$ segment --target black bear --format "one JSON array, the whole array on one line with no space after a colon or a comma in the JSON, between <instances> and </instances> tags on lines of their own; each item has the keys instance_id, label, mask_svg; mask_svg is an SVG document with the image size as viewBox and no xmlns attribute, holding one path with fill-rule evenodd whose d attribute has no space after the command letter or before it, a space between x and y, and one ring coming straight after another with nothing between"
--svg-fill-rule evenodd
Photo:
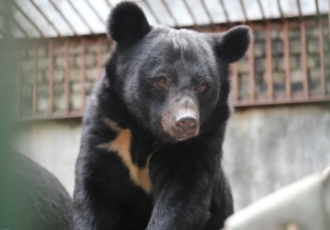
<instances>
[{"instance_id":1,"label":"black bear","mask_svg":"<svg viewBox=\"0 0 330 230\"><path fill-rule=\"evenodd\" d=\"M226 122L230 114L228 99L230 87L229 64L238 60L246 53L251 39L251 29L246 26L238 26L224 33L212 33L206 34L184 29L177 30L162 26L150 26L143 11L135 4L130 2L121 2L112 9L107 24L108 35L117 43L116 49L105 65L105 73L90 99L83 122L83 129L79 156L76 165L76 177L74 197L74 230L81 230L217 230L221 228L226 217L233 213L233 207L230 187L221 166L222 148Z\"/></svg>"},{"instance_id":2,"label":"black bear","mask_svg":"<svg viewBox=\"0 0 330 230\"><path fill-rule=\"evenodd\" d=\"M4 149L0 145L0 229L25 230L71 230L73 207L73 200L58 179L50 172L38 164L27 157L9 148Z\"/></svg>"}]
</instances>

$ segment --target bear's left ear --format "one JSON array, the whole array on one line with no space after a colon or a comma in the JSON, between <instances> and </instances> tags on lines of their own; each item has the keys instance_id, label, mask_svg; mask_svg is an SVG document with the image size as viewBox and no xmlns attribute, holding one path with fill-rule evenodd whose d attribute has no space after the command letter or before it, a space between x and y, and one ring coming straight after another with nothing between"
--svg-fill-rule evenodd
<instances>
[{"instance_id":1,"label":"bear's left ear","mask_svg":"<svg viewBox=\"0 0 330 230\"><path fill-rule=\"evenodd\" d=\"M217 55L223 60L227 62L228 63L232 63L237 61L244 56L248 48L253 36L252 35L252 31L249 26L242 25L241 26L237 26L224 33L218 34L219 35L213 34L213 38L215 39L215 47Z\"/></svg>"},{"instance_id":2,"label":"bear's left ear","mask_svg":"<svg viewBox=\"0 0 330 230\"><path fill-rule=\"evenodd\" d=\"M148 33L151 29L149 24L144 13L138 5L132 2L121 2L114 7L111 11L107 23L107 28L108 36L112 39L118 43L122 43L132 41L141 37Z\"/></svg>"}]
</instances>

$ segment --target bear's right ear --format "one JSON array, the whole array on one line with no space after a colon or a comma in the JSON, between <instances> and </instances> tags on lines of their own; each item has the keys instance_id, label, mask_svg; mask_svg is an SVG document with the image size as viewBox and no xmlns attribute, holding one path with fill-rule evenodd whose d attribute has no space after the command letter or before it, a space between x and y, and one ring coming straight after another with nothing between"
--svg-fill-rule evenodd
<instances>
[{"instance_id":1,"label":"bear's right ear","mask_svg":"<svg viewBox=\"0 0 330 230\"><path fill-rule=\"evenodd\" d=\"M111 11L107 23L107 28L108 36L112 39L118 43L123 43L127 42L132 41L141 37L148 33L151 29L149 24L144 13L138 5L134 3L130 2L121 2L114 7Z\"/></svg>"}]
</instances>

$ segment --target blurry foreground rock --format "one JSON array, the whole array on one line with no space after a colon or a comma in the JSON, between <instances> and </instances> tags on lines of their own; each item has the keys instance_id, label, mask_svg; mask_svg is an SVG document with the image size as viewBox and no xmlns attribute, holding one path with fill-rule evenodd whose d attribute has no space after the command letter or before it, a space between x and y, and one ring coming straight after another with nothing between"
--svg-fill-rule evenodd
<instances>
[{"instance_id":1,"label":"blurry foreground rock","mask_svg":"<svg viewBox=\"0 0 330 230\"><path fill-rule=\"evenodd\" d=\"M224 230L310 230L330 230L330 167L324 171L323 175L315 174L307 177L281 189L274 193L264 198L242 210L230 217L226 221Z\"/></svg>"}]
</instances>

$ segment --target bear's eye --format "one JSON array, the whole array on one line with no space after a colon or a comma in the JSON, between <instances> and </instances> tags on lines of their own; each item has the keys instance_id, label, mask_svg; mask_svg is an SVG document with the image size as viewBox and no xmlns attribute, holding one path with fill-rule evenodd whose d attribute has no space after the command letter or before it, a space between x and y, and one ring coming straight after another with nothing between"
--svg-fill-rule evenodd
<instances>
[{"instance_id":1,"label":"bear's eye","mask_svg":"<svg viewBox=\"0 0 330 230\"><path fill-rule=\"evenodd\" d=\"M208 88L208 84L205 82L203 81L199 83L198 87L198 91L202 93L206 91Z\"/></svg>"},{"instance_id":2,"label":"bear's eye","mask_svg":"<svg viewBox=\"0 0 330 230\"><path fill-rule=\"evenodd\" d=\"M171 81L168 75L166 74L161 74L157 76L156 81L157 86L161 88L165 88L169 86Z\"/></svg>"}]
</instances>

